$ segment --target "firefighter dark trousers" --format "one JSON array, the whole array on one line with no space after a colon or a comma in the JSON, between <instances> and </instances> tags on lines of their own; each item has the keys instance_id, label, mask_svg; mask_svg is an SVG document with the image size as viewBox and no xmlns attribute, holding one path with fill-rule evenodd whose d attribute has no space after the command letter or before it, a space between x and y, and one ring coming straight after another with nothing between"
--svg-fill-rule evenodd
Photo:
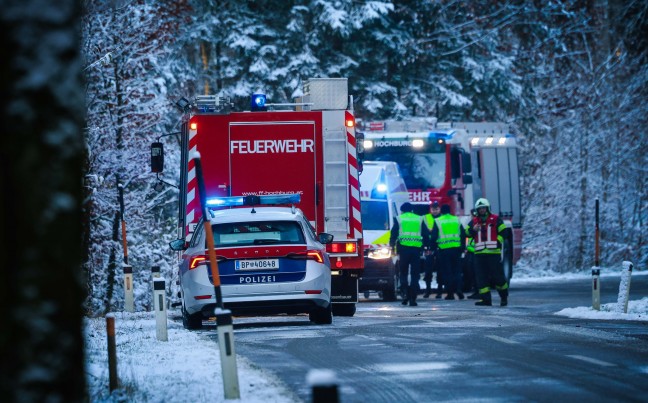
<instances>
[{"instance_id":1,"label":"firefighter dark trousers","mask_svg":"<svg viewBox=\"0 0 648 403\"><path fill-rule=\"evenodd\" d=\"M415 302L419 291L420 268L421 264L420 260L421 252L421 248L416 248L399 246L400 251L399 254L400 260L399 262L400 272L401 290L404 297L409 299L410 303Z\"/></svg>"},{"instance_id":2,"label":"firefighter dark trousers","mask_svg":"<svg viewBox=\"0 0 648 403\"><path fill-rule=\"evenodd\" d=\"M474 257L475 278L478 291L482 300L487 302L491 302L491 286L495 286L501 299L508 299L508 286L503 267L500 254L480 254L476 253Z\"/></svg>"},{"instance_id":3,"label":"firefighter dark trousers","mask_svg":"<svg viewBox=\"0 0 648 403\"><path fill-rule=\"evenodd\" d=\"M438 257L438 268L439 274L437 278L442 277L445 283L447 294L451 295L462 292L461 287L461 268L460 264L461 252L461 248L449 248L447 249L440 249L437 251Z\"/></svg>"},{"instance_id":4,"label":"firefighter dark trousers","mask_svg":"<svg viewBox=\"0 0 648 403\"><path fill-rule=\"evenodd\" d=\"M429 254L425 256L424 267L424 281L426 285L426 292L431 292L431 283L433 279L433 274L436 270L436 258L435 254ZM437 276L437 283L438 281L438 274Z\"/></svg>"}]
</instances>

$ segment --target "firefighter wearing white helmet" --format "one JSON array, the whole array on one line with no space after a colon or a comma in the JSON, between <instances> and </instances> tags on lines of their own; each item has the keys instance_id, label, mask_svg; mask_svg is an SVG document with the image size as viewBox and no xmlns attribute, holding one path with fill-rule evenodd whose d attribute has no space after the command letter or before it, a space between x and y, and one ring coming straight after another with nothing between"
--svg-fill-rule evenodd
<instances>
[{"instance_id":1,"label":"firefighter wearing white helmet","mask_svg":"<svg viewBox=\"0 0 648 403\"><path fill-rule=\"evenodd\" d=\"M500 297L500 306L508 306L508 286L501 259L501 253L505 238L510 237L510 230L497 215L492 214L489 200L480 197L475 204L476 214L466 229L466 236L474 240L474 255L475 279L480 298L475 304L481 306L492 306L491 284L495 285Z\"/></svg>"}]
</instances>

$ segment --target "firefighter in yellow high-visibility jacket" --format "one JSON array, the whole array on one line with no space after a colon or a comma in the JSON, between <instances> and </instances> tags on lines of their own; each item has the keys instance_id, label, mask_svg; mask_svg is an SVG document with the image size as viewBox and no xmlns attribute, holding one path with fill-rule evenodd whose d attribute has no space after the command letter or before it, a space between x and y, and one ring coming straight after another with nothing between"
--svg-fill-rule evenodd
<instances>
[{"instance_id":1,"label":"firefighter in yellow high-visibility jacket","mask_svg":"<svg viewBox=\"0 0 648 403\"><path fill-rule=\"evenodd\" d=\"M489 200L481 198L476 201L475 208L476 214L466 229L466 236L472 238L474 242L474 264L477 289L481 299L474 304L480 306L492 306L492 301L490 288L492 283L500 295L500 306L508 306L508 284L504 272L501 253L504 239L511 236L510 230L497 215L491 213Z\"/></svg>"}]
</instances>

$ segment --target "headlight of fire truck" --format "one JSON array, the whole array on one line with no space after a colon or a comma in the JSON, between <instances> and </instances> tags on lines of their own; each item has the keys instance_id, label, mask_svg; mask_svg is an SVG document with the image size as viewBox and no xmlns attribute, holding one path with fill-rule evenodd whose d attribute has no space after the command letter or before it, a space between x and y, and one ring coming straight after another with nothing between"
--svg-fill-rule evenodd
<instances>
[{"instance_id":1,"label":"headlight of fire truck","mask_svg":"<svg viewBox=\"0 0 648 403\"><path fill-rule=\"evenodd\" d=\"M369 251L367 257L371 259L387 259L391 257L391 247L379 247L381 248L371 249Z\"/></svg>"}]
</instances>

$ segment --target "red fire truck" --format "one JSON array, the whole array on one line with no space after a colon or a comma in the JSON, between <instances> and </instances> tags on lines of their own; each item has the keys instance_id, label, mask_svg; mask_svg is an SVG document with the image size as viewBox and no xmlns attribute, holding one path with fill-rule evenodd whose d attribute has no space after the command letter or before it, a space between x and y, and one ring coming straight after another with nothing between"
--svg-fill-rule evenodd
<instances>
[{"instance_id":1,"label":"red fire truck","mask_svg":"<svg viewBox=\"0 0 648 403\"><path fill-rule=\"evenodd\" d=\"M438 123L435 118L407 121L384 121L370 122L364 125L364 160L394 161L398 163L409 193L410 200L421 214L427 213L429 204L434 201L450 205L452 213L459 216L464 224L468 223L476 200L484 196L490 201L492 211L501 217L513 231L513 244L504 246L504 262L506 275L511 278L513 264L517 262L521 254L522 232L518 162L516 140L505 123L478 123L468 122Z\"/></svg>"},{"instance_id":2,"label":"red fire truck","mask_svg":"<svg viewBox=\"0 0 648 403\"><path fill-rule=\"evenodd\" d=\"M251 111L231 112L227 103L214 96L201 96L188 106L192 109L183 121L181 135L181 168L178 236L188 242L201 215L193 160L188 159L192 151L200 151L207 197L287 194L299 194L302 200L298 205L310 222L315 233L325 232L334 235L333 243L326 245L331 261L333 314L339 316L354 316L358 297L358 279L364 268L355 125L355 121L346 78L321 78L308 80L304 86L304 96L293 104L266 104L265 94L252 95Z\"/></svg>"}]
</instances>

